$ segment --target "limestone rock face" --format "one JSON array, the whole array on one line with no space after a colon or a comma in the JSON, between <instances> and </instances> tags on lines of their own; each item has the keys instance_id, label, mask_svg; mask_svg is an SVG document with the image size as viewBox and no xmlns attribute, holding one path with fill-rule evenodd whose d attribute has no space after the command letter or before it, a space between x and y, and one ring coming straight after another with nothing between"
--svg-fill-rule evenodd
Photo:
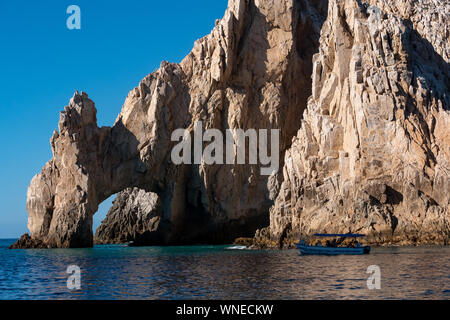
<instances>
[{"instance_id":1,"label":"limestone rock face","mask_svg":"<svg viewBox=\"0 0 450 320\"><path fill-rule=\"evenodd\" d=\"M85 247L93 245L92 218L100 203L113 194L120 194L97 236L100 242L138 241L142 244L184 244L200 242L217 243L231 242L234 238L253 236L258 228L269 226L256 232L256 242L279 246L315 232L363 232L369 235L369 241L377 243L449 242L449 174L450 170L449 101L449 5L437 0L278 0L230 0L227 11L209 35L195 42L192 52L179 64L165 62L130 92L113 127L97 127L95 106L85 93L76 93L61 115L58 129L51 139L53 157L30 183L27 201L31 239L49 247ZM177 142L171 141L171 134L178 128L187 129L192 136L196 121L202 121L204 129L218 129L221 133L228 129L280 129L280 171L269 176L260 175L261 164L232 165L207 163L175 165L171 159L171 151ZM154 211L149 193L156 194L158 201Z\"/></svg>"},{"instance_id":2,"label":"limestone rock face","mask_svg":"<svg viewBox=\"0 0 450 320\"><path fill-rule=\"evenodd\" d=\"M321 30L320 51L313 57L312 93L299 130L290 149L286 152L282 186L270 214L270 227L258 231L255 238L260 244L272 246L290 245L301 236L308 236L316 233L337 233L358 232L368 234L370 243L449 243L450 231L449 201L450 197L450 148L449 41L449 22L450 5L435 1L390 1L378 0L367 3L354 1L329 1L328 19Z\"/></svg>"},{"instance_id":3,"label":"limestone rock face","mask_svg":"<svg viewBox=\"0 0 450 320\"><path fill-rule=\"evenodd\" d=\"M115 243L119 244L133 241L134 244L145 243L154 243L152 244L164 243L164 238L169 232L161 222L161 203L157 194L134 188L129 188L119 193L117 198L114 200L112 208L109 210L105 219L97 229L94 238L95 243L102 244L108 244Z\"/></svg>"}]
</instances>

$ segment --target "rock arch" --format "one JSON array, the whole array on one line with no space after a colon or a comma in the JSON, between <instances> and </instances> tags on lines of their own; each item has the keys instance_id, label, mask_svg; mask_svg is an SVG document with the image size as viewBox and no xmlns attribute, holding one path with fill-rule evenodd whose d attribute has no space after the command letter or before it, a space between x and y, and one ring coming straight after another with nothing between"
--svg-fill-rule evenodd
<instances>
[{"instance_id":1,"label":"rock arch","mask_svg":"<svg viewBox=\"0 0 450 320\"><path fill-rule=\"evenodd\" d=\"M241 235L252 236L256 229L269 223L268 211L276 195L282 176L281 172L269 177L259 175L260 165L188 165L174 166L169 159L173 144L170 140L171 131L180 128L192 129L194 121L202 120L206 128L229 129L280 129L280 160L300 126L300 120L311 90L310 80L314 48L301 53L306 44L298 41L304 23L310 32L304 39L317 49L320 28L327 1L264 1L230 0L224 18L218 21L211 34L197 41L192 51L180 64L162 63L159 69L142 80L138 87L131 91L113 127L97 127L95 103L84 93L76 93L60 116L59 129L51 139L53 157L32 181L29 187L27 205L31 238L50 247L88 247L93 245L92 217L101 202L113 194L134 187L157 193L161 200L162 217L170 226L165 243L185 243L191 241L224 242Z\"/></svg>"}]
</instances>

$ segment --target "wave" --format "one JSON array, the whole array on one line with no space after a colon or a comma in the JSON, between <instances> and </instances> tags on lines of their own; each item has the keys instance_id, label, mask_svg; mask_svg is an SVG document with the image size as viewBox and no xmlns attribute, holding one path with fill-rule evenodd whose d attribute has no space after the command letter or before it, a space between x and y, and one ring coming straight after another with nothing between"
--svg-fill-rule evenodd
<instances>
[{"instance_id":1,"label":"wave","mask_svg":"<svg viewBox=\"0 0 450 320\"><path fill-rule=\"evenodd\" d=\"M225 248L225 249L230 250L242 250L249 249L245 246L238 245L234 246L233 246Z\"/></svg>"}]
</instances>

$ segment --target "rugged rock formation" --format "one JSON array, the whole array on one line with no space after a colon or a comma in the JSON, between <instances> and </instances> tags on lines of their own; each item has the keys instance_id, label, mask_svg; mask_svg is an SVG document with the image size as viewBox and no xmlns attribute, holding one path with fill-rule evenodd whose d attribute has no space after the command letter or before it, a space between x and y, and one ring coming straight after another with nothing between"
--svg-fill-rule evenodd
<instances>
[{"instance_id":1,"label":"rugged rock formation","mask_svg":"<svg viewBox=\"0 0 450 320\"><path fill-rule=\"evenodd\" d=\"M137 245L141 243L145 244L150 243L154 244L163 243L165 233L170 231L160 226L161 220L161 203L157 194L134 188L129 188L124 191L119 193L105 219L96 231L94 238L94 242L99 244L110 243L123 243L132 242Z\"/></svg>"},{"instance_id":2,"label":"rugged rock formation","mask_svg":"<svg viewBox=\"0 0 450 320\"><path fill-rule=\"evenodd\" d=\"M9 247L9 249L20 249L24 248L35 249L44 249L48 248L47 244L46 244L42 241L38 239L32 239L30 235L26 233L26 234L22 235L14 244Z\"/></svg>"},{"instance_id":3,"label":"rugged rock formation","mask_svg":"<svg viewBox=\"0 0 450 320\"><path fill-rule=\"evenodd\" d=\"M96 108L86 94L76 94L61 115L60 124L51 141L54 157L32 181L28 193L29 228L33 239L40 239L52 247L83 247L92 245L92 217L101 202L111 195L133 186L157 194L162 201L161 219L169 231L165 233L164 243L217 242L231 241L241 235L252 236L257 228L268 223L268 211L277 193L280 175L260 176L260 165L172 165L170 154L174 143L170 140L172 131L179 128L193 129L195 121L202 120L206 128L229 129L280 129L280 145L281 157L290 145L292 137L300 127L300 119L311 91L312 54L317 47L320 29L326 14L326 1L264 1L231 0L223 19L217 22L211 34L197 41L192 51L180 64L162 63L159 69L144 79L128 96L113 128L98 128L96 124Z\"/></svg>"},{"instance_id":4,"label":"rugged rock formation","mask_svg":"<svg viewBox=\"0 0 450 320\"><path fill-rule=\"evenodd\" d=\"M313 57L312 94L303 117L302 125L285 157L284 180L275 204L271 209L270 227L258 231L255 238L260 245L277 246L289 245L300 236L306 236L318 232L340 233L359 232L368 234L370 243L449 243L450 231L449 201L450 197L450 123L449 66L448 62L450 4L443 5L436 1L380 1L369 1L381 7L373 7L357 1L330 1L328 17L321 31L320 52Z\"/></svg>"},{"instance_id":5,"label":"rugged rock formation","mask_svg":"<svg viewBox=\"0 0 450 320\"><path fill-rule=\"evenodd\" d=\"M450 143L448 134L449 116L449 39L448 32L449 6L434 0L401 1L373 0L230 0L224 19L218 20L211 34L197 41L192 51L180 64L162 63L160 68L145 78L129 95L113 127L98 128L94 103L83 93L76 93L60 118L59 129L51 139L53 158L32 181L28 191L27 207L32 241L38 241L49 247L83 247L93 245L92 217L101 202L113 194L121 192L102 228L96 233L103 243L129 240L134 235L147 234L145 244L171 244L201 242L230 242L235 238L253 236L256 229L268 225L270 212L270 226L257 232L257 243L276 245L316 231L367 232L372 242L447 242L449 237L449 197ZM177 128L186 128L192 132L196 121L202 121L205 129L280 129L280 166L285 168L269 177L260 175L260 165L174 165L171 160L171 133ZM156 193L161 204L157 212L146 210L146 192ZM138 188L144 191L139 195L127 188ZM132 225L144 215L150 217Z\"/></svg>"}]
</instances>

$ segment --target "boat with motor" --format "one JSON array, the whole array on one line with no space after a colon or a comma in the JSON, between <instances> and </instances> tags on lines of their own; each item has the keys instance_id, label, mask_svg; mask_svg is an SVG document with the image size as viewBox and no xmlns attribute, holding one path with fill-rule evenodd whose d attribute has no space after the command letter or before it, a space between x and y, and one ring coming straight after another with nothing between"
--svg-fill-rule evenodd
<instances>
[{"instance_id":1,"label":"boat with motor","mask_svg":"<svg viewBox=\"0 0 450 320\"><path fill-rule=\"evenodd\" d=\"M338 238L339 240L334 239L333 241L326 241L326 244L324 246L320 241L315 245L310 245L306 243L306 241L302 240L296 245L302 254L303 255L358 255L369 254L371 249L370 246L361 246L356 240L357 238L366 237L362 234L348 234L314 234L315 237L320 238ZM347 238L353 238L352 242L345 246L341 245Z\"/></svg>"}]
</instances>

